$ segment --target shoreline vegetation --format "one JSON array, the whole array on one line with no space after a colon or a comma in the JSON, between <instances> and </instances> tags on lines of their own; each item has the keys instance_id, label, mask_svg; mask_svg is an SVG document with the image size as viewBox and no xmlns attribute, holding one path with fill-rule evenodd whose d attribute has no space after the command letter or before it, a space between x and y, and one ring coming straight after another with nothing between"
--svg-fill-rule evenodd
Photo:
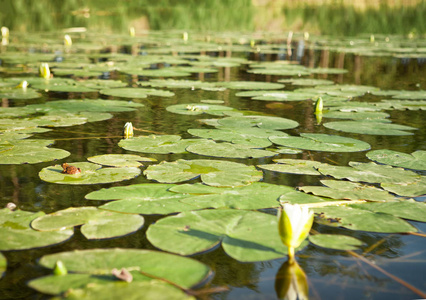
<instances>
[{"instance_id":1,"label":"shoreline vegetation","mask_svg":"<svg viewBox=\"0 0 426 300\"><path fill-rule=\"evenodd\" d=\"M277 32L296 31L306 31L317 34L353 36L359 34L397 34L419 36L426 35L426 0L370 0L349 1L345 0L234 0L200 1L190 0L186 1L168 0L151 1L147 0L130 1L92 0L85 1L65 0L61 1L45 0L36 1L14 0L4 0L0 14L0 24L7 27L12 31L24 32L39 31L50 31L71 27L85 27L89 29L114 32L126 32L131 26L138 32L149 30L168 30L172 29L202 32L215 31L242 31L246 32L265 31Z\"/></svg>"}]
</instances>

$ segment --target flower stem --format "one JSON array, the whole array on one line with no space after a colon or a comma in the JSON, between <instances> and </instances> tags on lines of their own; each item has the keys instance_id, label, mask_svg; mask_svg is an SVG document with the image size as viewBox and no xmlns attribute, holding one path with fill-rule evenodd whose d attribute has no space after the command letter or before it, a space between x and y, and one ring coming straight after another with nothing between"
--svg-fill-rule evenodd
<instances>
[{"instance_id":1,"label":"flower stem","mask_svg":"<svg viewBox=\"0 0 426 300\"><path fill-rule=\"evenodd\" d=\"M288 247L288 254L289 260L287 261L291 264L295 262L295 257L294 259L295 253L295 251L293 247Z\"/></svg>"}]
</instances>

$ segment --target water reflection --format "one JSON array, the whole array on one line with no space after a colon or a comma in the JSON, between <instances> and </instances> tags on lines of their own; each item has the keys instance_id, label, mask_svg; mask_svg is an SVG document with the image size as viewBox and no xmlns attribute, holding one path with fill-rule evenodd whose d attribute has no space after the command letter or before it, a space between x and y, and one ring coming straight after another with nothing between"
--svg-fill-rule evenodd
<instances>
[{"instance_id":1,"label":"water reflection","mask_svg":"<svg viewBox=\"0 0 426 300\"><path fill-rule=\"evenodd\" d=\"M296 261L292 263L286 261L280 268L276 274L275 283L275 289L278 299L282 299L295 300L299 299L302 300L309 299L309 288L306 274Z\"/></svg>"}]
</instances>

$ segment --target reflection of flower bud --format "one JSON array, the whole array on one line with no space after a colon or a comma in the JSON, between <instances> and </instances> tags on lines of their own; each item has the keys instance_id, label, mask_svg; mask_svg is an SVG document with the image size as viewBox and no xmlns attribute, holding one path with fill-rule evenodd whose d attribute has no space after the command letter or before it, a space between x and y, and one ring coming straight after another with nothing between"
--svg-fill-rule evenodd
<instances>
[{"instance_id":1,"label":"reflection of flower bud","mask_svg":"<svg viewBox=\"0 0 426 300\"><path fill-rule=\"evenodd\" d=\"M278 226L280 237L282 241L289 249L289 259L290 261L294 260L294 249L300 246L301 243L305 240L308 235L313 223L314 216L312 211L309 211L307 207L302 207L298 205L284 204L283 209L281 210L279 215Z\"/></svg>"},{"instance_id":2,"label":"reflection of flower bud","mask_svg":"<svg viewBox=\"0 0 426 300\"><path fill-rule=\"evenodd\" d=\"M39 68L39 73L40 77L47 79L51 78L50 77L50 71L48 63L41 63L40 67Z\"/></svg>"},{"instance_id":3,"label":"reflection of flower bud","mask_svg":"<svg viewBox=\"0 0 426 300\"><path fill-rule=\"evenodd\" d=\"M64 38L64 45L67 47L71 47L72 43L72 40L70 36L69 35L65 35Z\"/></svg>"},{"instance_id":4,"label":"reflection of flower bud","mask_svg":"<svg viewBox=\"0 0 426 300\"><path fill-rule=\"evenodd\" d=\"M127 122L124 127L124 136L126 139L132 137L133 137L133 127L131 122Z\"/></svg>"},{"instance_id":5,"label":"reflection of flower bud","mask_svg":"<svg viewBox=\"0 0 426 300\"><path fill-rule=\"evenodd\" d=\"M283 264L279 270L276 275L275 282L275 288L277 295L277 299L285 299L294 300L298 299L303 300L308 299L309 293L309 288L306 275L301 267L296 262L290 263L288 261Z\"/></svg>"}]
</instances>

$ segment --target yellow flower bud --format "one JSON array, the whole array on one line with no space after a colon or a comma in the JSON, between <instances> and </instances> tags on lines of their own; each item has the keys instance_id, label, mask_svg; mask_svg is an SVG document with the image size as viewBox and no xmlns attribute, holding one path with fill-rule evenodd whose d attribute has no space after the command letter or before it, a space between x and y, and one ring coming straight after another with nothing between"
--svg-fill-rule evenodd
<instances>
[{"instance_id":1,"label":"yellow flower bud","mask_svg":"<svg viewBox=\"0 0 426 300\"><path fill-rule=\"evenodd\" d=\"M318 97L318 98L315 105L315 113L318 114L322 113L323 111L323 101L321 97Z\"/></svg>"},{"instance_id":2,"label":"yellow flower bud","mask_svg":"<svg viewBox=\"0 0 426 300\"><path fill-rule=\"evenodd\" d=\"M127 122L124 127L124 136L126 139L132 137L133 137L133 127L131 122Z\"/></svg>"},{"instance_id":3,"label":"yellow flower bud","mask_svg":"<svg viewBox=\"0 0 426 300\"><path fill-rule=\"evenodd\" d=\"M135 35L135 28L134 27L130 27L129 29L129 33L131 37L134 37Z\"/></svg>"},{"instance_id":4,"label":"yellow flower bud","mask_svg":"<svg viewBox=\"0 0 426 300\"><path fill-rule=\"evenodd\" d=\"M40 67L39 68L39 73L40 77L47 79L49 79L51 75L50 76L50 71L48 63L41 63Z\"/></svg>"},{"instance_id":5,"label":"yellow flower bud","mask_svg":"<svg viewBox=\"0 0 426 300\"><path fill-rule=\"evenodd\" d=\"M3 26L1 28L1 34L3 38L8 38L9 36L9 29L7 27Z\"/></svg>"},{"instance_id":6,"label":"yellow flower bud","mask_svg":"<svg viewBox=\"0 0 426 300\"><path fill-rule=\"evenodd\" d=\"M69 35L65 35L64 38L64 45L67 47L71 47L72 43L72 40L70 36Z\"/></svg>"},{"instance_id":7,"label":"yellow flower bud","mask_svg":"<svg viewBox=\"0 0 426 300\"><path fill-rule=\"evenodd\" d=\"M15 87L18 88L26 89L28 86L29 85L27 81L23 80L25 81L23 81L18 85Z\"/></svg>"}]
</instances>

